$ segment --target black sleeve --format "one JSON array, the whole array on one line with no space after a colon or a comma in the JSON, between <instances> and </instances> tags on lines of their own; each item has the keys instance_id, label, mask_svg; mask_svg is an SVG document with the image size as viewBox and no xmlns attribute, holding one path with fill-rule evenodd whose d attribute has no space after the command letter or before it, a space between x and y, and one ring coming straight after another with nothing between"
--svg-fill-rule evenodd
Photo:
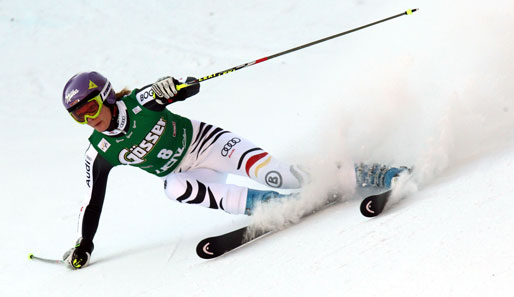
<instances>
[{"instance_id":1,"label":"black sleeve","mask_svg":"<svg viewBox=\"0 0 514 297\"><path fill-rule=\"evenodd\" d=\"M145 100L144 106L151 110L158 111L162 111L166 106L179 101L183 101L186 99L199 93L200 88L200 84L198 83L196 78L192 77L188 77L184 82L192 85L182 89L178 91L177 95L170 99L164 104L159 103L154 100ZM141 88L141 92L143 92L150 87L151 90L151 85ZM174 79L175 83L178 84L184 83L178 81ZM152 94L153 97L153 91Z\"/></svg>"},{"instance_id":2,"label":"black sleeve","mask_svg":"<svg viewBox=\"0 0 514 297\"><path fill-rule=\"evenodd\" d=\"M92 241L96 233L98 227L106 190L108 175L113 166L106 160L90 145L86 153L85 161L86 171L86 183L88 191L80 211L79 220L79 237Z\"/></svg>"}]
</instances>

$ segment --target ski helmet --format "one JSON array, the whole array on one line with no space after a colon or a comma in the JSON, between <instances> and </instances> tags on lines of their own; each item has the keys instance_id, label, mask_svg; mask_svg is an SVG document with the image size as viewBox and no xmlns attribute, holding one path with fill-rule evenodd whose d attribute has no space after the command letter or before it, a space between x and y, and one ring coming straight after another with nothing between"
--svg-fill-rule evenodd
<instances>
[{"instance_id":1,"label":"ski helmet","mask_svg":"<svg viewBox=\"0 0 514 297\"><path fill-rule=\"evenodd\" d=\"M62 96L62 101L65 108L69 111L79 104L100 94L103 102L110 105L114 104L116 100L114 91L110 82L103 76L99 72L82 72L75 75L67 82L64 88Z\"/></svg>"}]
</instances>

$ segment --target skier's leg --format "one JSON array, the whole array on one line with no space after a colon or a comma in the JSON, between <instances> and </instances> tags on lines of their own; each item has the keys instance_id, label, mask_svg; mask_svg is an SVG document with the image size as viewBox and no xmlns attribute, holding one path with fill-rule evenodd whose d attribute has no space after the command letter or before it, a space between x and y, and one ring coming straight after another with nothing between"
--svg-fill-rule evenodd
<instances>
[{"instance_id":1,"label":"skier's leg","mask_svg":"<svg viewBox=\"0 0 514 297\"><path fill-rule=\"evenodd\" d=\"M309 180L308 174L297 166L283 163L249 141L229 131L193 120L193 141L184 159L176 172L189 172L195 169L211 169L215 172L234 174L247 177L260 183L279 189L298 189ZM244 212L249 215L257 202L278 198L288 197L275 191L264 191L231 185L217 184L209 184L215 200L221 202L221 197L228 197L234 207L224 209L231 213L239 213ZM183 180L177 180L185 190L188 186ZM215 205L211 203L201 202L206 206ZM190 188L195 186L193 182L189 182ZM218 198L214 192L221 194ZM234 197L241 195L239 200ZM230 193L223 194L226 190ZM218 202L218 207L222 207Z\"/></svg>"},{"instance_id":2,"label":"skier's leg","mask_svg":"<svg viewBox=\"0 0 514 297\"><path fill-rule=\"evenodd\" d=\"M282 189L299 189L308 179L308 174L297 166L286 164L273 157L267 152L246 139L234 133L203 123L193 121L194 134L192 144L181 167L185 171L195 168L209 168L216 171L244 176L273 188Z\"/></svg>"},{"instance_id":3,"label":"skier's leg","mask_svg":"<svg viewBox=\"0 0 514 297\"><path fill-rule=\"evenodd\" d=\"M265 202L274 199L283 198L288 196L272 191L262 191L225 183L226 175L209 169L195 169L187 172L177 173L172 173L165 178L165 192L168 198L183 203L194 204L213 209L219 209L232 214L251 214L258 202Z\"/></svg>"},{"instance_id":4,"label":"skier's leg","mask_svg":"<svg viewBox=\"0 0 514 297\"><path fill-rule=\"evenodd\" d=\"M234 185L226 184L226 174L220 173L210 169L194 169L187 172L177 173L172 173L165 178L165 192L168 198L183 203L194 204L213 209L220 209L232 214L245 214L246 200L248 188Z\"/></svg>"}]
</instances>

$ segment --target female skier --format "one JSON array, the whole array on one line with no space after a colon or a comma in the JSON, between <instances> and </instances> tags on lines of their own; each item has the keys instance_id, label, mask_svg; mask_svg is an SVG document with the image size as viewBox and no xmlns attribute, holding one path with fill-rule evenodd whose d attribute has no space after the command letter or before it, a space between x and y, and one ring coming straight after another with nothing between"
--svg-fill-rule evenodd
<instances>
[{"instance_id":1,"label":"female skier","mask_svg":"<svg viewBox=\"0 0 514 297\"><path fill-rule=\"evenodd\" d=\"M93 241L99 222L109 173L112 168L119 165L129 165L138 167L163 179L165 192L168 198L182 203L195 204L214 209L219 209L232 214L251 214L257 202L286 197L276 191L263 191L225 183L228 173L244 176L273 188L288 189L299 189L307 180L307 174L298 167L285 164L244 138L231 132L212 125L182 117L169 111L166 106L175 102L184 100L198 93L200 88L198 83L177 91L176 85L183 83L171 77L165 77L152 84L131 91L124 89L116 94L107 78L96 72L84 72L75 75L65 85L62 98L64 106L77 123L90 125L94 130L89 139L90 143L85 155L87 195L80 210L78 229L78 239L75 246L64 254L63 259L71 267L77 269L87 266L94 248ZM394 170L369 170L361 166L356 168L358 182L388 187ZM186 83L194 82L195 78L187 78ZM364 177L363 172L370 173Z\"/></svg>"}]
</instances>

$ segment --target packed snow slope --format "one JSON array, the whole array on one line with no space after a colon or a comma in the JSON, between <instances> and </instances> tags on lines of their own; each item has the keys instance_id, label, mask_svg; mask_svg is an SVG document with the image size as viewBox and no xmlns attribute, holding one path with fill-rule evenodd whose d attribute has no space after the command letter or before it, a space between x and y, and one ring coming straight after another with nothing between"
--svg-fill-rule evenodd
<instances>
[{"instance_id":1,"label":"packed snow slope","mask_svg":"<svg viewBox=\"0 0 514 297\"><path fill-rule=\"evenodd\" d=\"M5 296L482 296L511 296L514 288L514 143L514 54L514 4L510 1L417 0L221 1L66 1L6 0L0 4L0 87L3 92L0 116L2 126L0 236L0 295ZM179 114L223 127L250 139L284 161L304 164L312 168L314 180L304 196L319 200L327 183L337 182L347 187L351 180L330 171L335 161L374 161L394 165L413 165L417 169L410 180L404 179L391 206L379 218L367 219L358 214L359 199L349 194L344 202L219 259L207 262L195 256L195 245L200 239L250 223L280 223L280 217L294 216L297 209L251 219L169 201L163 194L161 180L134 168L118 168L112 171L90 267L75 272L62 266L27 260L27 253L56 259L75 244L77 215L83 198L84 176L83 156L91 128L77 125L61 106L61 91L68 78L80 71L97 70L108 77L116 89L142 87L165 75L201 77L417 7L418 12L202 83L200 94L169 108ZM255 186L244 179L234 178L230 181Z\"/></svg>"}]
</instances>

